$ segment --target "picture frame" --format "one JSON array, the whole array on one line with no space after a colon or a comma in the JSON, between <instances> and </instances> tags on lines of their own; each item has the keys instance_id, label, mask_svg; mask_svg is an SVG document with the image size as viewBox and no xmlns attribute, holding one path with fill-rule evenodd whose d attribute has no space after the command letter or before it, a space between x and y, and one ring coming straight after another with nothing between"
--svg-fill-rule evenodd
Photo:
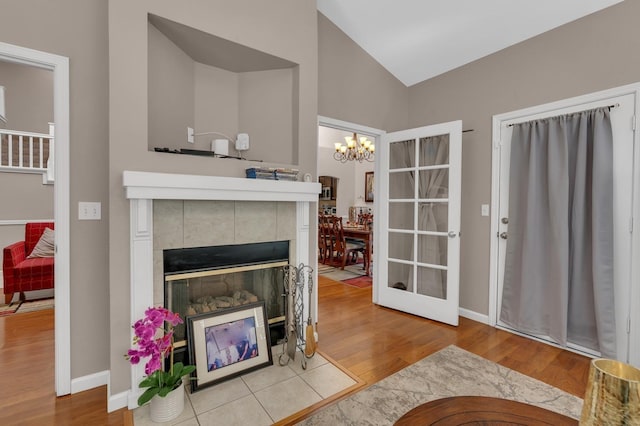
<instances>
[{"instance_id":1,"label":"picture frame","mask_svg":"<svg viewBox=\"0 0 640 426\"><path fill-rule=\"evenodd\" d=\"M197 367L191 378L191 391L194 392L200 389L273 364L268 324L266 315L265 302L261 301L236 307L194 315L186 316L189 348L189 362Z\"/></svg>"},{"instance_id":2,"label":"picture frame","mask_svg":"<svg viewBox=\"0 0 640 426\"><path fill-rule=\"evenodd\" d=\"M374 202L374 172L372 171L370 172L365 172L365 202Z\"/></svg>"}]
</instances>

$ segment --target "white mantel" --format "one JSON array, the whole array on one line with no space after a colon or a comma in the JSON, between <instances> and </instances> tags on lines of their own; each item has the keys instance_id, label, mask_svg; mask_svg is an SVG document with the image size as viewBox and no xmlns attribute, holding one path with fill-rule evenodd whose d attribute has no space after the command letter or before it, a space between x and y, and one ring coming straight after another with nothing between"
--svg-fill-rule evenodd
<instances>
[{"instance_id":1,"label":"white mantel","mask_svg":"<svg viewBox=\"0 0 640 426\"><path fill-rule=\"evenodd\" d=\"M295 264L309 264L310 258L309 252L310 203L317 201L322 186L318 183L265 180L223 177L129 171L123 171L123 182L126 192L126 198L130 200L130 263L131 301L130 323L132 324L144 315L144 310L153 305L153 200L204 200L271 201L296 202L296 243ZM131 388L129 392L128 405L130 409L137 408L137 398L141 392L138 386L144 375L144 363L131 367Z\"/></svg>"},{"instance_id":2,"label":"white mantel","mask_svg":"<svg viewBox=\"0 0 640 426\"><path fill-rule=\"evenodd\" d=\"M169 199L192 200L223 200L246 201L281 201L316 202L321 189L320 183L282 181L238 178L160 173L126 171L122 174L127 199Z\"/></svg>"}]
</instances>

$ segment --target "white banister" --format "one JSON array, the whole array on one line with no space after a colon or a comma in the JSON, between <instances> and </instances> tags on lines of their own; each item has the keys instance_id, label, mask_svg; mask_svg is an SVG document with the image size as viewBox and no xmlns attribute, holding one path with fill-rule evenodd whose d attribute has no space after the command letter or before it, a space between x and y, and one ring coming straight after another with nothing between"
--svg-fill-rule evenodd
<instances>
[{"instance_id":1,"label":"white banister","mask_svg":"<svg viewBox=\"0 0 640 426\"><path fill-rule=\"evenodd\" d=\"M43 183L49 183L53 182L54 172L53 152L54 146L54 127L53 123L49 123L49 134L29 132L5 129L0 129L0 172L40 173L43 174ZM47 160L45 162L45 156L49 153Z\"/></svg>"}]
</instances>

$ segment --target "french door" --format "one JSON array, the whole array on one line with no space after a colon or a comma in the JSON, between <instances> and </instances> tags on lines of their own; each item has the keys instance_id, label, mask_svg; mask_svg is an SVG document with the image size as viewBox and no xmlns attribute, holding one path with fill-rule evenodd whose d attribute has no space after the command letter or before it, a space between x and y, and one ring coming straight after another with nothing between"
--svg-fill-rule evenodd
<instances>
[{"instance_id":1,"label":"french door","mask_svg":"<svg viewBox=\"0 0 640 426\"><path fill-rule=\"evenodd\" d=\"M453 325L458 325L461 180L461 145L462 121L446 123L384 134L382 143L376 153L379 162L378 197L381 220L378 225L380 241L376 244L378 268L377 304Z\"/></svg>"}]
</instances>

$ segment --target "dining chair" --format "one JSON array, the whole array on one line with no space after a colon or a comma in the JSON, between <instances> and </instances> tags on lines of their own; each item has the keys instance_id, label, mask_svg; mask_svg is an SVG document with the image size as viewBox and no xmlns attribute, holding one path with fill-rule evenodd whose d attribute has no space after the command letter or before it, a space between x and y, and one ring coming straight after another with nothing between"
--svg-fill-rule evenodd
<instances>
[{"instance_id":1,"label":"dining chair","mask_svg":"<svg viewBox=\"0 0 640 426\"><path fill-rule=\"evenodd\" d=\"M331 264L333 259L334 246L333 225L333 216L329 215L320 214L318 227L319 229L319 248L321 252L320 256L324 264Z\"/></svg>"},{"instance_id":2,"label":"dining chair","mask_svg":"<svg viewBox=\"0 0 640 426\"><path fill-rule=\"evenodd\" d=\"M344 230L342 222L342 217L333 217L333 230L335 239L334 246L335 257L341 259L341 268L343 271L349 259L353 259L354 263L357 261L358 252L362 254L364 260L366 247L364 241L347 241L344 234Z\"/></svg>"},{"instance_id":3,"label":"dining chair","mask_svg":"<svg viewBox=\"0 0 640 426\"><path fill-rule=\"evenodd\" d=\"M370 230L373 225L373 214L369 213L361 213L359 214L358 215L358 224L364 226L365 229Z\"/></svg>"}]
</instances>

